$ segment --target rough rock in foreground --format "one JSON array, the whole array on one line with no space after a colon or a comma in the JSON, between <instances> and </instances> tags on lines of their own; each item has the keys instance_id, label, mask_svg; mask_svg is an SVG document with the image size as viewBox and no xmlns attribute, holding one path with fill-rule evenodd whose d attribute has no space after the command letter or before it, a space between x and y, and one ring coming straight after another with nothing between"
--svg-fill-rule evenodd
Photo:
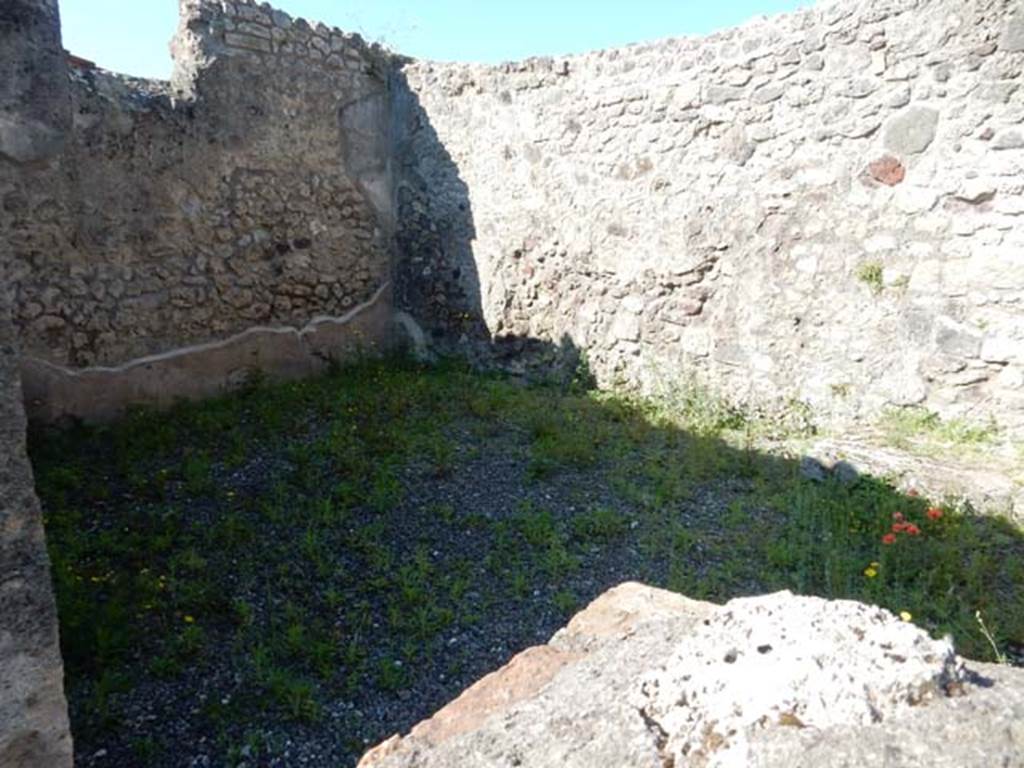
<instances>
[{"instance_id":1,"label":"rough rock in foreground","mask_svg":"<svg viewBox=\"0 0 1024 768\"><path fill-rule=\"evenodd\" d=\"M63 666L59 651L57 610L50 587L50 565L45 546L41 512L25 447L25 418L18 375L16 340L10 318L8 296L4 285L0 284L0 768L69 768L72 763L72 743L63 686Z\"/></svg>"},{"instance_id":2,"label":"rough rock in foreground","mask_svg":"<svg viewBox=\"0 0 1024 768\"><path fill-rule=\"evenodd\" d=\"M721 607L630 582L610 590L581 612L545 646L528 649L471 688L405 737L394 736L364 756L359 768L454 768L458 766L677 768L681 766L950 766L1024 766L1024 670L962 661L948 640L932 640L924 631L879 608L854 602L795 596L788 592L734 600Z\"/></svg>"}]
</instances>

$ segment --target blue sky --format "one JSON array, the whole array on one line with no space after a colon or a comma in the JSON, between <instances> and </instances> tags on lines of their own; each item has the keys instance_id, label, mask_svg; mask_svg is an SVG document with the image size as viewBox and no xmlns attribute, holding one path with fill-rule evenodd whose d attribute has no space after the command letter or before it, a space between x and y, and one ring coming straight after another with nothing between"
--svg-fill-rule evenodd
<instances>
[{"instance_id":1,"label":"blue sky","mask_svg":"<svg viewBox=\"0 0 1024 768\"><path fill-rule=\"evenodd\" d=\"M277 0L272 4L291 14L356 32L410 56L443 60L496 62L533 56L572 53L666 37L704 34L760 16L786 12L811 4L809 0ZM65 48L106 68L138 76L168 77L171 67L168 43L177 25L177 0L60 0Z\"/></svg>"}]
</instances>

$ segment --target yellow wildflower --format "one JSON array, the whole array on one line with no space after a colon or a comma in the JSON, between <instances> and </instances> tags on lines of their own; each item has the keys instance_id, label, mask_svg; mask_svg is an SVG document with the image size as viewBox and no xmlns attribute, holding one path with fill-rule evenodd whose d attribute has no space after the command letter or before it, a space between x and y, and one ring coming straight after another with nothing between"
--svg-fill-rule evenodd
<instances>
[{"instance_id":1,"label":"yellow wildflower","mask_svg":"<svg viewBox=\"0 0 1024 768\"><path fill-rule=\"evenodd\" d=\"M905 622L910 622L913 618L911 613L907 611L901 611L899 615L901 619Z\"/></svg>"},{"instance_id":2,"label":"yellow wildflower","mask_svg":"<svg viewBox=\"0 0 1024 768\"><path fill-rule=\"evenodd\" d=\"M195 622L195 620L193 616L189 615L185 615L184 618L185 623L191 624Z\"/></svg>"},{"instance_id":3,"label":"yellow wildflower","mask_svg":"<svg viewBox=\"0 0 1024 768\"><path fill-rule=\"evenodd\" d=\"M864 570L864 574L867 578L871 579L876 577L878 573L877 569L870 566Z\"/></svg>"}]
</instances>

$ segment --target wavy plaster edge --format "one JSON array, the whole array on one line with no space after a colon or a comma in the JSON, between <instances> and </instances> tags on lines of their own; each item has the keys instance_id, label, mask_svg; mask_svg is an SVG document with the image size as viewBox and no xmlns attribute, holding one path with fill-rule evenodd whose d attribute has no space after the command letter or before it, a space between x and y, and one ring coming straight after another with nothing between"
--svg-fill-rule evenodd
<instances>
[{"instance_id":1,"label":"wavy plaster edge","mask_svg":"<svg viewBox=\"0 0 1024 768\"><path fill-rule=\"evenodd\" d=\"M323 372L331 362L344 362L362 354L382 351L390 347L394 339L391 282L386 282L370 299L341 316L317 316L301 327L252 327L221 340L191 345L113 365L73 369L28 355L21 357L20 366L26 410L31 419L48 422L70 417L89 422L104 422L118 417L131 405L166 407L177 401L203 399L238 388L258 371L276 381L299 379Z\"/></svg>"}]
</instances>

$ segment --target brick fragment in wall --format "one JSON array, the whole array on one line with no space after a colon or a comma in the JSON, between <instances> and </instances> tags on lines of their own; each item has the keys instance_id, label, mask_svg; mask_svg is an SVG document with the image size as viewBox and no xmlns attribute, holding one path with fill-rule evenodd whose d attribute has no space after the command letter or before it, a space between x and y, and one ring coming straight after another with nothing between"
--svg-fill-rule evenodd
<instances>
[{"instance_id":1,"label":"brick fragment in wall","mask_svg":"<svg viewBox=\"0 0 1024 768\"><path fill-rule=\"evenodd\" d=\"M897 158L890 155L886 155L868 164L868 171L872 178L881 183L890 186L895 186L904 180L906 171L904 167Z\"/></svg>"}]
</instances>

